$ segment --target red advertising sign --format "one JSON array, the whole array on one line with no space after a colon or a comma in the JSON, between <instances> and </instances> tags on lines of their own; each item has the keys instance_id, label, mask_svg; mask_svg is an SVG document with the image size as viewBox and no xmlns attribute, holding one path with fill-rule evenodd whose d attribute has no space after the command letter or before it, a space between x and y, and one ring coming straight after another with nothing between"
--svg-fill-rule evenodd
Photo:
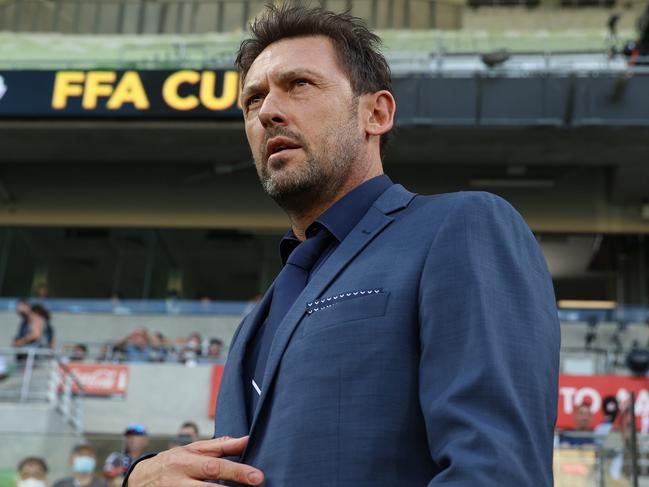
<instances>
[{"instance_id":1,"label":"red advertising sign","mask_svg":"<svg viewBox=\"0 0 649 487\"><path fill-rule=\"evenodd\" d=\"M129 378L129 370L128 365L114 364L68 363L67 366L83 386L85 394L91 396L106 396L125 395L127 391Z\"/></svg>"},{"instance_id":2,"label":"red advertising sign","mask_svg":"<svg viewBox=\"0 0 649 487\"><path fill-rule=\"evenodd\" d=\"M211 385L211 390L209 406L208 414L210 418L214 418L215 414L216 403L218 395L218 392L223 375L224 365L214 365L212 370Z\"/></svg>"},{"instance_id":3,"label":"red advertising sign","mask_svg":"<svg viewBox=\"0 0 649 487\"><path fill-rule=\"evenodd\" d=\"M635 393L635 410L638 429L649 432L649 378L609 375L591 375L587 376L560 374L559 387L557 429L570 429L574 427L574 420L573 416L576 406L585 403L589 403L594 416L593 422L594 426L602 421L603 415L601 410L603 401L607 396L615 396L622 407L628 405L631 391ZM210 399L208 413L210 418L214 417L219 387L222 380L224 365L215 365L212 370Z\"/></svg>"},{"instance_id":4,"label":"red advertising sign","mask_svg":"<svg viewBox=\"0 0 649 487\"><path fill-rule=\"evenodd\" d=\"M649 378L609 375L596 375L586 376L561 374L559 382L557 429L570 429L574 427L574 420L573 416L576 406L585 403L590 403L590 409L594 416L593 424L598 424L604 418L601 410L603 400L608 396L616 397L619 404L623 407L628 404L631 392L635 393L635 403L636 423L638 428L649 432Z\"/></svg>"}]
</instances>

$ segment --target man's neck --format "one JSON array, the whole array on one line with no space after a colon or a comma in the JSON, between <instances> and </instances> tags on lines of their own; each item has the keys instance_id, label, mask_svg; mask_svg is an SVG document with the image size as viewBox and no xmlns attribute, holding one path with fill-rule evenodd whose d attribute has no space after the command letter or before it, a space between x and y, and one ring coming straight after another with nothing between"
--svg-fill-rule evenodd
<instances>
[{"instance_id":1,"label":"man's neck","mask_svg":"<svg viewBox=\"0 0 649 487\"><path fill-rule=\"evenodd\" d=\"M306 240L306 230L315 220L338 201L354 189L370 179L383 174L382 166L378 165L372 167L363 174L349 178L347 182L343 184L334 196L325 201L299 211L286 211L291 222L291 226L294 234L301 241Z\"/></svg>"}]
</instances>

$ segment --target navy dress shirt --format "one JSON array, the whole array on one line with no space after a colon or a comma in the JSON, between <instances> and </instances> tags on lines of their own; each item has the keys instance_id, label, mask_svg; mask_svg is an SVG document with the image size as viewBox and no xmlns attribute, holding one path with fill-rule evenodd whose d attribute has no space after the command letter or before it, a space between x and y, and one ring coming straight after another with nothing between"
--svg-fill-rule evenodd
<instances>
[{"instance_id":1,"label":"navy dress shirt","mask_svg":"<svg viewBox=\"0 0 649 487\"><path fill-rule=\"evenodd\" d=\"M349 233L359 222L380 195L394 184L386 175L381 175L367 181L355 188L328 209L308 227L305 233L309 237L320 227L324 227L333 237L330 244L326 247L314 265L309 275L309 281ZM252 352L246 355L244 366L245 386L249 423L255 414L253 408L256 403L252 398L252 394L259 393L250 386L253 378L259 357L259 346L257 342L260 335L259 331L266 323L266 318L247 349ZM301 242L290 229L280 242L280 255L284 266L291 253ZM274 337L265 336L264 341Z\"/></svg>"}]
</instances>

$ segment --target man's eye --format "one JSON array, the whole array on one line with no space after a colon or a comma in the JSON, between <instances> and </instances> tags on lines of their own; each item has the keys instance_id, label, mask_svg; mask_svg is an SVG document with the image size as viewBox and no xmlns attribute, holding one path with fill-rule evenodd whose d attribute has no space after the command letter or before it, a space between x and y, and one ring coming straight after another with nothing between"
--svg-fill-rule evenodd
<instances>
[{"instance_id":1,"label":"man's eye","mask_svg":"<svg viewBox=\"0 0 649 487\"><path fill-rule=\"evenodd\" d=\"M261 96L257 95L253 95L246 100L245 106L249 108L249 107L253 106L261 101Z\"/></svg>"},{"instance_id":2,"label":"man's eye","mask_svg":"<svg viewBox=\"0 0 649 487\"><path fill-rule=\"evenodd\" d=\"M295 86L306 86L311 84L312 83L308 80L304 79L298 79L294 81Z\"/></svg>"}]
</instances>

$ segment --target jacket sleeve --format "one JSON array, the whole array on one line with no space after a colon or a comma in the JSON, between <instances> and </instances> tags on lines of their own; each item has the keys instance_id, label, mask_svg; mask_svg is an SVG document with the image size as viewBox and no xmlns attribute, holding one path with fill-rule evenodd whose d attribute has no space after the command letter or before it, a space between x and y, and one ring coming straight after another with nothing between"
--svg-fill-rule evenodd
<instances>
[{"instance_id":1,"label":"jacket sleeve","mask_svg":"<svg viewBox=\"0 0 649 487\"><path fill-rule=\"evenodd\" d=\"M552 284L544 259L533 235L518 213L506 201L487 193L462 193L432 242L421 276L419 302L421 351L420 374L420 402L425 419L430 452L439 471L428 486L463 487L471 486L490 487L549 487L553 485L552 474L553 431L556 420L560 332Z\"/></svg>"}]
</instances>

